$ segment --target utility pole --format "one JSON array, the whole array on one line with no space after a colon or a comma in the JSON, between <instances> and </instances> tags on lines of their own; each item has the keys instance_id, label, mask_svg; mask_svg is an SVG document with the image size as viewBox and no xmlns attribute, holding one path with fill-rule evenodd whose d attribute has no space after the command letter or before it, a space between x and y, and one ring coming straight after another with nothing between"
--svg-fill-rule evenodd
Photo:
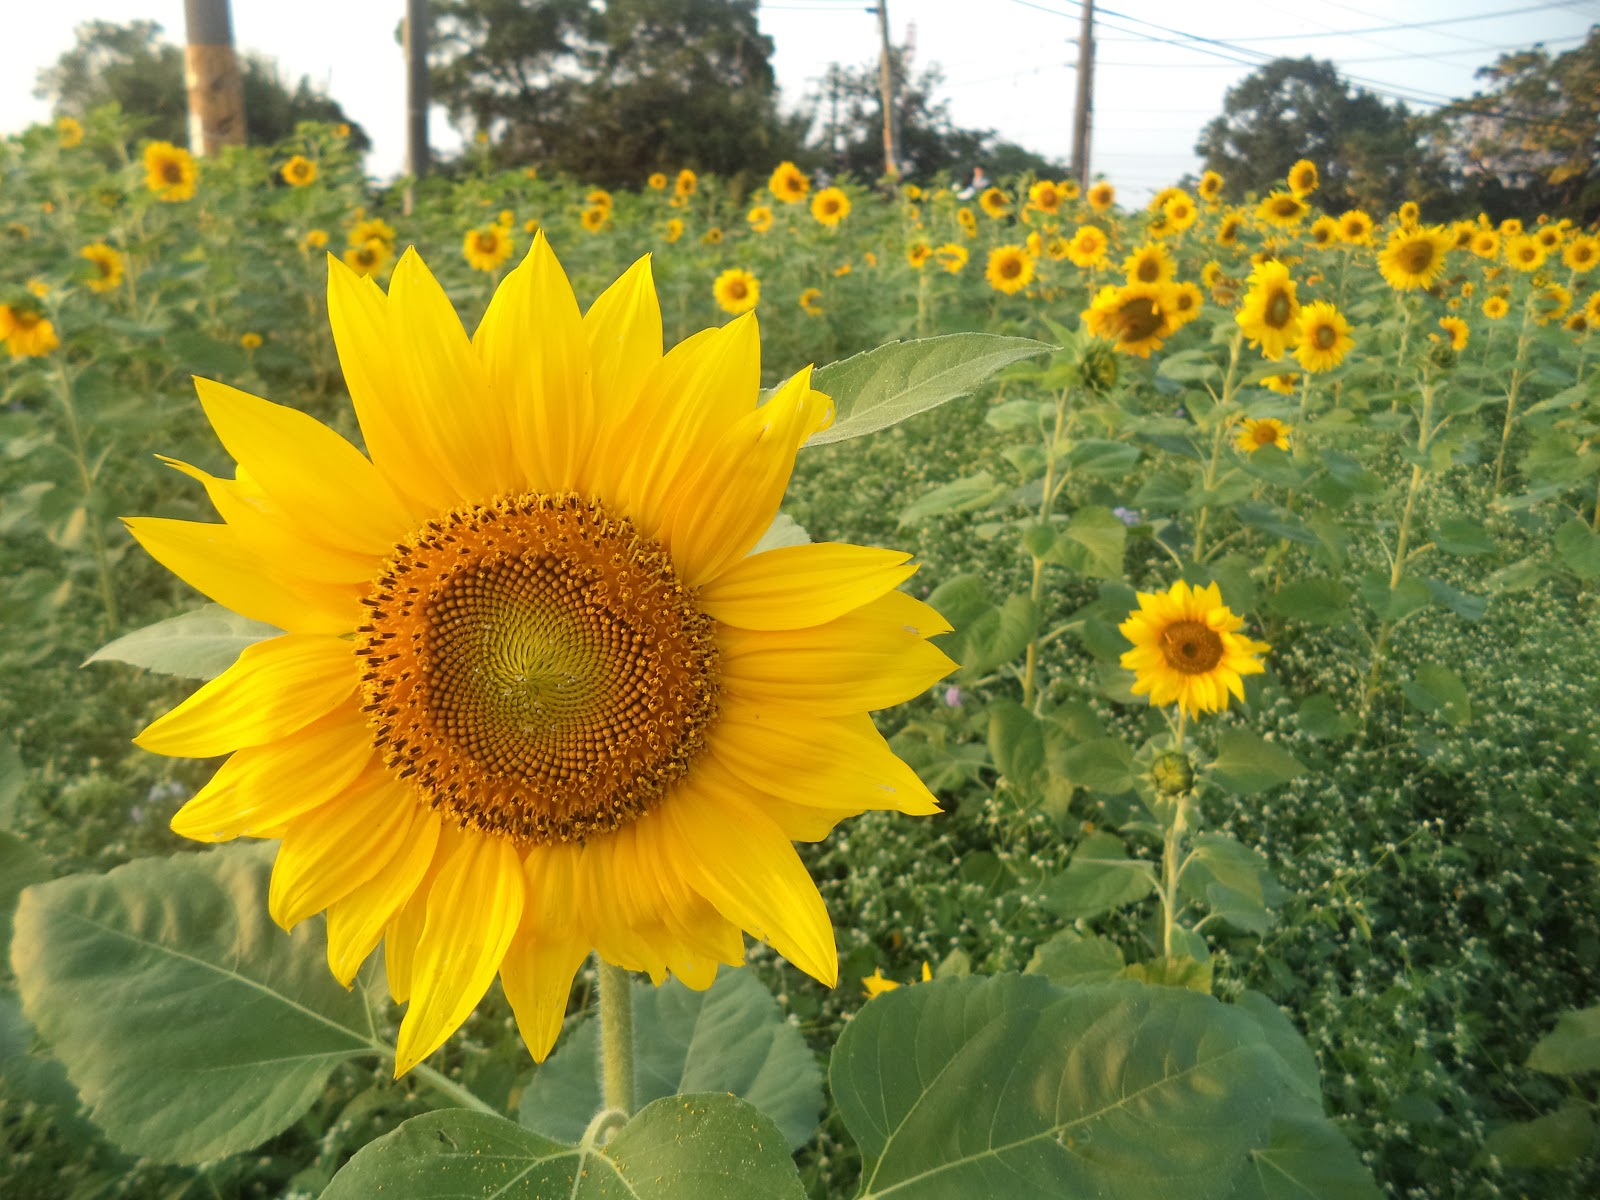
<instances>
[{"instance_id":1,"label":"utility pole","mask_svg":"<svg viewBox=\"0 0 1600 1200\"><path fill-rule=\"evenodd\" d=\"M874 10L878 16L881 45L880 72L880 90L883 115L883 136L886 168L885 173L890 180L897 180L899 176L895 115L896 111L887 8L887 0L878 0Z\"/></svg>"},{"instance_id":2,"label":"utility pole","mask_svg":"<svg viewBox=\"0 0 1600 1200\"><path fill-rule=\"evenodd\" d=\"M428 174L430 163L428 128L429 83L427 63L429 20L427 0L406 0L404 47L407 64L407 170L413 181L404 191L403 211L409 215L415 208L415 182Z\"/></svg>"},{"instance_id":3,"label":"utility pole","mask_svg":"<svg viewBox=\"0 0 1600 1200\"><path fill-rule=\"evenodd\" d=\"M1079 54L1071 172L1081 187L1087 188L1090 179L1089 150L1092 108L1094 47L1093 42L1093 0L1083 0L1080 33L1078 41Z\"/></svg>"},{"instance_id":4,"label":"utility pole","mask_svg":"<svg viewBox=\"0 0 1600 1200\"><path fill-rule=\"evenodd\" d=\"M246 137L242 79L233 41L229 0L185 0L186 40L184 58L189 120L190 149L202 156L211 156L227 145L244 145Z\"/></svg>"}]
</instances>

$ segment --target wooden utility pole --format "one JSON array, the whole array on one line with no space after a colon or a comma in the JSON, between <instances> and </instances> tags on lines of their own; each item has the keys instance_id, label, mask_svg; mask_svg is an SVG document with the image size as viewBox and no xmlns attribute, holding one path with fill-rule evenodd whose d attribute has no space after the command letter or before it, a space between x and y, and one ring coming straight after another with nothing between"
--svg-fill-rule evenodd
<instances>
[{"instance_id":1,"label":"wooden utility pole","mask_svg":"<svg viewBox=\"0 0 1600 1200\"><path fill-rule=\"evenodd\" d=\"M415 181L427 175L430 164L428 128L429 83L427 63L429 20L427 0L406 0L405 37L405 52L407 63L407 170ZM404 197L404 211L409 214L415 207L415 187L407 186Z\"/></svg>"},{"instance_id":2,"label":"wooden utility pole","mask_svg":"<svg viewBox=\"0 0 1600 1200\"><path fill-rule=\"evenodd\" d=\"M1081 187L1087 188L1090 180L1089 151L1092 108L1092 91L1094 54L1093 37L1093 0L1084 0L1080 27L1076 101L1072 153L1071 173Z\"/></svg>"},{"instance_id":3,"label":"wooden utility pole","mask_svg":"<svg viewBox=\"0 0 1600 1200\"><path fill-rule=\"evenodd\" d=\"M186 40L184 60L189 119L190 150L202 156L214 155L222 146L245 144L246 136L242 78L232 35L229 0L185 0Z\"/></svg>"},{"instance_id":4,"label":"wooden utility pole","mask_svg":"<svg viewBox=\"0 0 1600 1200\"><path fill-rule=\"evenodd\" d=\"M897 154L897 134L895 118L896 111L892 62L887 11L887 0L878 0L875 9L878 17L881 43L880 74L880 90L883 115L883 136L886 168L885 175L893 181L899 177L899 162Z\"/></svg>"}]
</instances>

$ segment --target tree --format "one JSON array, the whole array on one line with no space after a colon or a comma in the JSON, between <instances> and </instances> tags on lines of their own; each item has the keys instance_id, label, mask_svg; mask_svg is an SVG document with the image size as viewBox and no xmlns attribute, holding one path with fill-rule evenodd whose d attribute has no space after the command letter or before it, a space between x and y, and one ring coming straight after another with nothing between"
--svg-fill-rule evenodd
<instances>
[{"instance_id":1,"label":"tree","mask_svg":"<svg viewBox=\"0 0 1600 1200\"><path fill-rule=\"evenodd\" d=\"M179 144L187 142L188 121L182 49L161 39L162 27L153 21L137 20L124 25L101 21L90 21L76 28L76 45L38 74L35 95L52 101L56 113L84 117L94 109L112 103L141 120L146 135ZM360 152L369 146L365 133L347 119L340 105L314 88L304 76L291 89L271 59L247 53L242 61L247 143L268 145L291 137L298 122L309 120L351 124L351 145Z\"/></svg>"},{"instance_id":2,"label":"tree","mask_svg":"<svg viewBox=\"0 0 1600 1200\"><path fill-rule=\"evenodd\" d=\"M1554 57L1541 46L1505 55L1476 73L1492 87L1442 110L1443 144L1466 185L1478 193L1486 207L1499 213L1565 212L1586 222L1600 215L1600 26L1593 26L1584 44Z\"/></svg>"},{"instance_id":3,"label":"tree","mask_svg":"<svg viewBox=\"0 0 1600 1200\"><path fill-rule=\"evenodd\" d=\"M771 40L760 33L754 0L608 0L603 6L577 0L437 0L431 41L431 90L455 123L490 132L495 156L503 162L541 162L594 182L614 185L638 182L654 170L687 167L724 174L761 174L799 149L800 126L778 114Z\"/></svg>"},{"instance_id":4,"label":"tree","mask_svg":"<svg viewBox=\"0 0 1600 1200\"><path fill-rule=\"evenodd\" d=\"M1281 187L1288 170L1298 159L1310 159L1318 168L1322 183L1317 198L1322 207L1333 212L1359 207L1387 212L1408 198L1437 207L1448 195L1448 177L1439 155L1424 142L1425 128L1402 103L1389 104L1372 92L1347 84L1331 62L1307 58L1274 60L1260 67L1226 93L1223 112L1205 127L1195 149L1208 168L1224 175L1228 194L1236 198Z\"/></svg>"}]
</instances>

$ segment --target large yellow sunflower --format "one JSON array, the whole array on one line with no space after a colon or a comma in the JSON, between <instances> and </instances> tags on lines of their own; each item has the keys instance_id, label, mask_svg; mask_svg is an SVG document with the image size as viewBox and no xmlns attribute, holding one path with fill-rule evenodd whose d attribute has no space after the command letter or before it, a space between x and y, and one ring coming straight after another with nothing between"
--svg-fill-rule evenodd
<instances>
[{"instance_id":1,"label":"large yellow sunflower","mask_svg":"<svg viewBox=\"0 0 1600 1200\"><path fill-rule=\"evenodd\" d=\"M1250 289L1235 319L1252 346L1259 345L1262 355L1269 360L1277 361L1294 342L1299 333L1300 307L1297 299L1295 282L1290 276L1287 266L1275 260L1265 260L1254 269L1250 277Z\"/></svg>"},{"instance_id":2,"label":"large yellow sunflower","mask_svg":"<svg viewBox=\"0 0 1600 1200\"><path fill-rule=\"evenodd\" d=\"M1114 186L1107 182L1101 181L1090 186L1086 195L1087 202L1092 210L1098 213L1102 213L1108 210L1113 206L1115 199L1115 191Z\"/></svg>"},{"instance_id":3,"label":"large yellow sunflower","mask_svg":"<svg viewBox=\"0 0 1600 1200\"><path fill-rule=\"evenodd\" d=\"M1504 242L1504 250L1506 261L1519 271L1530 272L1537 270L1544 265L1548 253L1533 236L1519 233L1511 236Z\"/></svg>"},{"instance_id":4,"label":"large yellow sunflower","mask_svg":"<svg viewBox=\"0 0 1600 1200\"><path fill-rule=\"evenodd\" d=\"M954 665L925 639L949 628L934 611L896 588L913 571L902 552L812 543L753 553L786 488L797 449L833 415L803 370L761 405L758 329L752 315L691 337L663 356L660 308L647 259L639 261L583 314L543 235L499 287L472 339L414 249L400 258L389 293L331 261L329 307L333 336L370 458L308 415L202 380L201 403L239 475L220 479L193 468L225 523L133 518L130 530L156 559L216 601L285 632L246 649L234 666L139 734L145 749L184 757L232 756L172 820L177 833L210 843L244 836L281 838L269 893L271 915L286 928L326 909L330 968L347 985L381 940L391 994L408 1005L397 1039L397 1074L434 1052L466 1018L498 974L526 1043L541 1060L556 1041L575 972L592 949L608 963L705 989L721 964L742 963L746 930L830 986L839 969L829 917L791 842L821 838L841 818L874 808L931 815L936 802L876 731L867 713L921 693Z\"/></svg>"},{"instance_id":5,"label":"large yellow sunflower","mask_svg":"<svg viewBox=\"0 0 1600 1200\"><path fill-rule=\"evenodd\" d=\"M1177 296L1171 284L1130 282L1121 287L1110 285L1103 287L1080 317L1093 336L1111 341L1115 350L1145 358L1173 332Z\"/></svg>"},{"instance_id":6,"label":"large yellow sunflower","mask_svg":"<svg viewBox=\"0 0 1600 1200\"><path fill-rule=\"evenodd\" d=\"M1443 272L1446 256L1454 245L1454 235L1442 226L1405 225L1392 230L1378 258L1380 273L1393 290L1400 291L1429 287Z\"/></svg>"},{"instance_id":7,"label":"large yellow sunflower","mask_svg":"<svg viewBox=\"0 0 1600 1200\"><path fill-rule=\"evenodd\" d=\"M810 185L809 179L794 163L786 161L776 167L768 181L768 188L775 198L786 204L798 203L807 195Z\"/></svg>"},{"instance_id":8,"label":"large yellow sunflower","mask_svg":"<svg viewBox=\"0 0 1600 1200\"><path fill-rule=\"evenodd\" d=\"M987 262L985 276L991 288L1006 294L1014 294L1026 287L1033 277L1035 268L1034 257L1025 248L1015 245L1001 245L991 250Z\"/></svg>"},{"instance_id":9,"label":"large yellow sunflower","mask_svg":"<svg viewBox=\"0 0 1600 1200\"><path fill-rule=\"evenodd\" d=\"M851 202L847 194L839 187L829 187L816 192L811 201L810 210L814 218L821 224L831 227L837 226L851 212Z\"/></svg>"},{"instance_id":10,"label":"large yellow sunflower","mask_svg":"<svg viewBox=\"0 0 1600 1200\"><path fill-rule=\"evenodd\" d=\"M1263 222L1280 227L1292 227L1299 224L1311 210L1303 199L1291 192L1275 191L1259 202L1255 211L1256 217Z\"/></svg>"},{"instance_id":11,"label":"large yellow sunflower","mask_svg":"<svg viewBox=\"0 0 1600 1200\"><path fill-rule=\"evenodd\" d=\"M1300 312L1298 336L1294 346L1294 355L1308 373L1318 373L1335 369L1355 344L1349 323L1333 304L1325 301L1317 301L1304 306Z\"/></svg>"},{"instance_id":12,"label":"large yellow sunflower","mask_svg":"<svg viewBox=\"0 0 1600 1200\"><path fill-rule=\"evenodd\" d=\"M1564 247L1562 257L1563 263L1573 272L1583 274L1593 269L1600 260L1600 236L1580 234L1573 237Z\"/></svg>"},{"instance_id":13,"label":"large yellow sunflower","mask_svg":"<svg viewBox=\"0 0 1600 1200\"><path fill-rule=\"evenodd\" d=\"M1225 709L1229 693L1243 701L1242 675L1263 673L1264 667L1257 656L1271 648L1237 633L1244 621L1223 604L1217 584L1198 589L1178 580L1167 593L1138 593L1139 607L1118 628L1135 647L1121 655L1121 665L1137 674L1131 690L1136 694L1148 694L1152 704L1165 705L1177 701L1181 711L1191 714Z\"/></svg>"},{"instance_id":14,"label":"large yellow sunflower","mask_svg":"<svg viewBox=\"0 0 1600 1200\"><path fill-rule=\"evenodd\" d=\"M180 202L189 200L194 196L198 171L194 160L189 151L164 141L154 141L144 146L143 157L147 188L164 202Z\"/></svg>"},{"instance_id":15,"label":"large yellow sunflower","mask_svg":"<svg viewBox=\"0 0 1600 1200\"><path fill-rule=\"evenodd\" d=\"M1167 282L1174 277L1176 268L1170 252L1162 243L1156 242L1142 245L1126 258L1122 265L1128 283L1158 284Z\"/></svg>"}]
</instances>

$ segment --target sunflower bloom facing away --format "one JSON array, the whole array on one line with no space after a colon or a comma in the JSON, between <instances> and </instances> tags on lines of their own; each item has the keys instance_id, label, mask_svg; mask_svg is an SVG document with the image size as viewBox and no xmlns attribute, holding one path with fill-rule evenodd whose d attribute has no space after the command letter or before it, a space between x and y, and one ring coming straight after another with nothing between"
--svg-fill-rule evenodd
<instances>
[{"instance_id":1,"label":"sunflower bloom facing away","mask_svg":"<svg viewBox=\"0 0 1600 1200\"><path fill-rule=\"evenodd\" d=\"M143 159L147 188L164 202L180 202L189 200L194 196L198 171L194 160L189 151L164 141L157 141L145 145Z\"/></svg>"},{"instance_id":2,"label":"sunflower bloom facing away","mask_svg":"<svg viewBox=\"0 0 1600 1200\"><path fill-rule=\"evenodd\" d=\"M825 542L750 553L775 516L799 447L832 419L832 404L800 372L760 406L759 340L753 315L695 335L663 355L660 310L647 258L636 264L583 314L543 236L500 285L472 339L414 250L401 256L389 292L330 261L329 308L333 336L370 458L306 414L201 380L201 404L238 470L236 479L180 468L203 484L224 523L134 518L129 529L154 557L217 602L282 629L139 735L140 746L169 756L233 756L172 821L177 833L211 843L244 836L281 838L269 893L271 915L286 928L326 910L330 969L346 985L382 941L390 990L407 1008L397 1039L397 1074L434 1052L470 1013L498 974L529 1050L542 1060L557 1039L574 974L590 951L623 968L705 989L721 964L742 963L746 930L830 986L839 972L830 919L793 846L868 808L931 815L936 802L876 731L868 713L922 693L954 665L925 639L949 629L934 611L896 588L913 570L902 553Z\"/></svg>"},{"instance_id":3,"label":"sunflower bloom facing away","mask_svg":"<svg viewBox=\"0 0 1600 1200\"><path fill-rule=\"evenodd\" d=\"M760 281L749 271L738 268L729 268L717 276L713 283L713 295L718 304L724 311L737 315L751 311L759 303Z\"/></svg>"},{"instance_id":4,"label":"sunflower bloom facing away","mask_svg":"<svg viewBox=\"0 0 1600 1200\"><path fill-rule=\"evenodd\" d=\"M1244 621L1224 605L1216 583L1200 589L1178 580L1167 593L1138 593L1139 607L1118 628L1134 647L1121 656L1121 666L1136 672L1133 694L1148 694L1152 705L1178 704L1181 712L1192 715L1226 708L1229 694L1244 700L1242 676L1265 671L1258 656L1271 648L1237 633Z\"/></svg>"}]
</instances>

